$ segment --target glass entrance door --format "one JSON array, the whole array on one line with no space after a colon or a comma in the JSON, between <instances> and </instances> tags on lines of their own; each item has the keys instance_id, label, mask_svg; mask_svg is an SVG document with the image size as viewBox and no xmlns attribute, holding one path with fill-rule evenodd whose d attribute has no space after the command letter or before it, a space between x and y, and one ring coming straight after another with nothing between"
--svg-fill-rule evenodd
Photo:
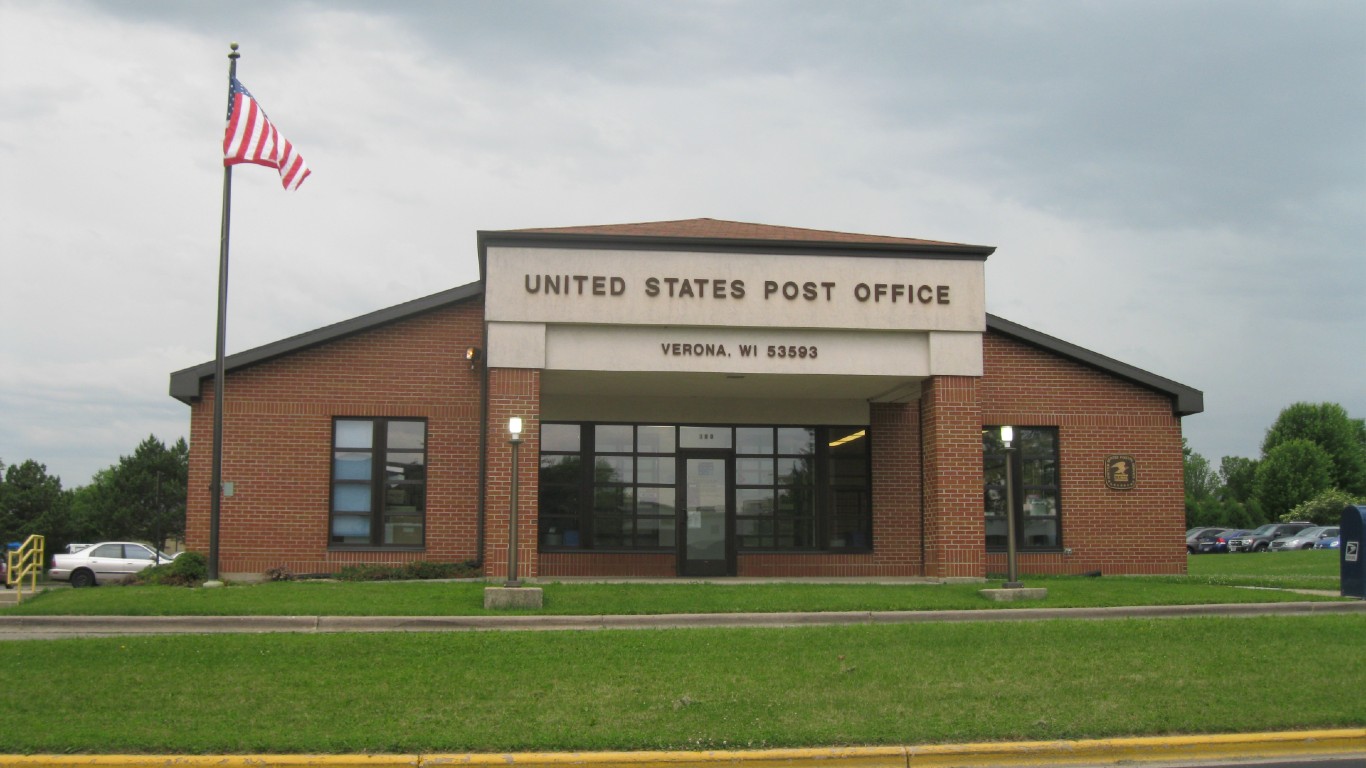
<instances>
[{"instance_id":1,"label":"glass entrance door","mask_svg":"<svg viewBox=\"0 0 1366 768\"><path fill-rule=\"evenodd\" d=\"M734 547L730 533L733 528L731 511L732 461L729 452L703 451L694 450L681 452L679 458L682 481L679 486L679 506L682 510L679 520L679 572L681 576L723 576L735 574Z\"/></svg>"}]
</instances>

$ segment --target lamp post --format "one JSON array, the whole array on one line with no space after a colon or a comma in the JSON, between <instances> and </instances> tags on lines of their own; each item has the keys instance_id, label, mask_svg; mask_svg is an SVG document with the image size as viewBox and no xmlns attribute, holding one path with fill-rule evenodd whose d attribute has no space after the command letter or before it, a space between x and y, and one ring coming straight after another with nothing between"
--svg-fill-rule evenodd
<instances>
[{"instance_id":1,"label":"lamp post","mask_svg":"<svg viewBox=\"0 0 1366 768\"><path fill-rule=\"evenodd\" d=\"M1006 453L1005 461L1006 471L1005 479L1006 487L1007 528L1007 580L1002 586L1007 589L1018 589L1024 586L1018 579L1016 536L1016 513L1013 490L1012 456L1014 437L1012 426L1001 426L1000 436Z\"/></svg>"},{"instance_id":2,"label":"lamp post","mask_svg":"<svg viewBox=\"0 0 1366 768\"><path fill-rule=\"evenodd\" d=\"M509 442L511 446L512 469L511 474L510 517L508 561L508 575L504 587L520 587L521 583L517 575L518 519L519 473L518 457L522 428L522 418L512 416L509 420Z\"/></svg>"}]
</instances>

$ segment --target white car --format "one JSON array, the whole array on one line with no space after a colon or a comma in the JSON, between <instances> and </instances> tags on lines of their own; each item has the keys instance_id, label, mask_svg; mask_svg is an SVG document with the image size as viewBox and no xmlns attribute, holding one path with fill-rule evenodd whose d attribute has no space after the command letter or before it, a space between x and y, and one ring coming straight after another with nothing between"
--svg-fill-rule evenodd
<instances>
[{"instance_id":1,"label":"white car","mask_svg":"<svg viewBox=\"0 0 1366 768\"><path fill-rule=\"evenodd\" d=\"M174 558L147 545L134 542L105 542L92 545L70 554L58 554L53 556L49 576L52 580L69 581L73 587L91 586L110 581L115 581L137 573L149 566L169 562Z\"/></svg>"}]
</instances>

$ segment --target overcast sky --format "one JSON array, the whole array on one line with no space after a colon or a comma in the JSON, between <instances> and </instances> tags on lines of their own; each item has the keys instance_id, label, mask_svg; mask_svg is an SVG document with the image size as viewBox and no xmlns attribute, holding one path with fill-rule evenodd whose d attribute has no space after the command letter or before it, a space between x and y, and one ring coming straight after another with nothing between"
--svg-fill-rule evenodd
<instances>
[{"instance_id":1,"label":"overcast sky","mask_svg":"<svg viewBox=\"0 0 1366 768\"><path fill-rule=\"evenodd\" d=\"M1183 420L1192 447L1215 462L1223 455L1256 456L1267 425L1292 401L1338 401L1356 418L1366 411L1366 2L1258 2L644 2L27 2L0 0L0 461L40 460L71 489L154 435L168 443L188 434L189 408L167 395L170 372L213 359L228 42L241 43L238 75L314 170L299 192L283 192L274 170L242 165L233 174L229 354L476 280L476 230L620 223L703 217L997 246L986 267L988 311L1204 391L1206 412Z\"/></svg>"}]
</instances>

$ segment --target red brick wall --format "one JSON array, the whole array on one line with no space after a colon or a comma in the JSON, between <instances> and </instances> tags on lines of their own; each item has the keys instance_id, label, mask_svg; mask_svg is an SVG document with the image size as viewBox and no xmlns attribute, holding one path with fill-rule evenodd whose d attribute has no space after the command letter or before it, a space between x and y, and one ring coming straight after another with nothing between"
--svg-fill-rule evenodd
<instances>
[{"instance_id":1,"label":"red brick wall","mask_svg":"<svg viewBox=\"0 0 1366 768\"><path fill-rule=\"evenodd\" d=\"M485 576L503 580L508 576L509 525L511 510L512 450L509 439L508 424L511 416L523 418L523 438L518 448L517 573L520 579L537 574L537 529L539 454L540 371L532 369L509 369L491 368L489 372L489 392L488 421L489 439L486 500Z\"/></svg>"},{"instance_id":2,"label":"red brick wall","mask_svg":"<svg viewBox=\"0 0 1366 768\"><path fill-rule=\"evenodd\" d=\"M1063 545L1073 554L1022 554L1018 562L1023 573L1183 573L1187 558L1182 544L1185 518L1180 419L1173 415L1171 398L1083 365L1075 363L998 334L988 333L984 339L985 374L980 383L983 425L1057 426L1059 437ZM1126 491L1106 488L1103 462L1111 454L1128 454L1134 456L1137 487ZM987 571L1005 573L1005 554L987 555Z\"/></svg>"},{"instance_id":3,"label":"red brick wall","mask_svg":"<svg viewBox=\"0 0 1366 768\"><path fill-rule=\"evenodd\" d=\"M225 394L223 480L234 484L235 495L222 501L220 523L220 573L259 573L275 566L286 566L298 573L331 572L351 563L399 563L414 560L455 561L476 558L480 376L464 359L465 347L482 345L482 301L481 297L230 373ZM425 552L329 550L328 541L332 423L335 416L423 417L427 419L428 473ZM187 546L208 553L214 392L211 378L201 387L201 399L192 406Z\"/></svg>"},{"instance_id":4,"label":"red brick wall","mask_svg":"<svg viewBox=\"0 0 1366 768\"><path fill-rule=\"evenodd\" d=\"M923 430L925 530L924 535L925 575L935 577L980 577L984 575L984 523L981 418L978 378L941 376L929 379L924 386L920 405Z\"/></svg>"}]
</instances>

